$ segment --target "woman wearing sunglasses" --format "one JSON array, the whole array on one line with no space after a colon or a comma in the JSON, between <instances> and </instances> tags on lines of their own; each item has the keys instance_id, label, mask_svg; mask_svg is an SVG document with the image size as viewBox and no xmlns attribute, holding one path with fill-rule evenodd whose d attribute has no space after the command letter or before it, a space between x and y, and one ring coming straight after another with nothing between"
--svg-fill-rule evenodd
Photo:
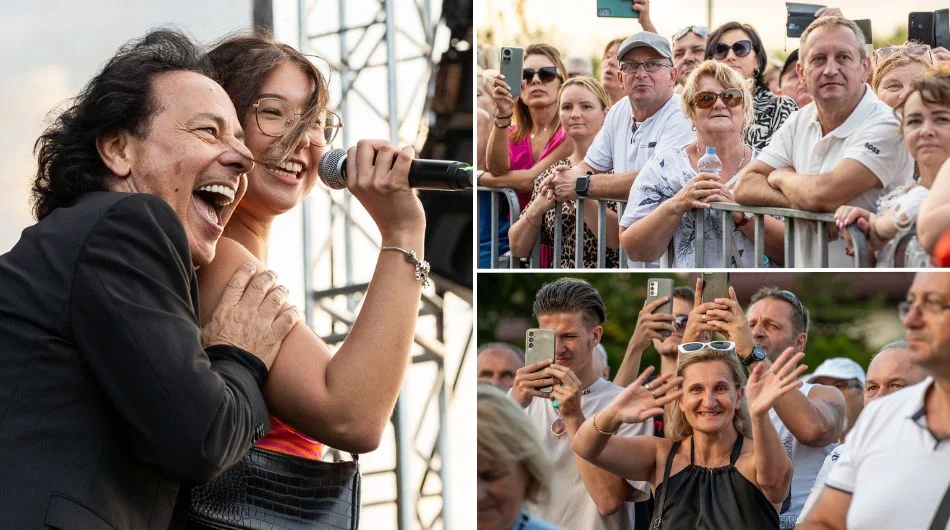
<instances>
[{"instance_id":1,"label":"woman wearing sunglasses","mask_svg":"<svg viewBox=\"0 0 950 530\"><path fill-rule=\"evenodd\" d=\"M767 65L767 55L760 37L752 26L735 22L728 22L716 29L709 37L707 44L705 58L723 62L741 73L743 77L754 81L753 99L754 119L747 130L745 138L747 143L755 148L760 149L768 145L772 135L798 107L794 100L787 96L777 96L770 92L763 76Z\"/></svg>"},{"instance_id":2,"label":"woman wearing sunglasses","mask_svg":"<svg viewBox=\"0 0 950 530\"><path fill-rule=\"evenodd\" d=\"M738 72L719 62L708 60L700 64L688 78L681 95L684 111L695 126L697 142L675 149L658 150L634 181L620 225L622 229L620 241L630 258L637 261L653 261L659 259L673 242L672 267L694 267L696 242L692 209L707 208L710 202L733 201L731 196L736 174L758 154L758 150L744 143L744 130L753 119L749 83ZM705 264L718 267L722 260L722 243L724 236L733 238L732 256L725 256L732 267L754 265L752 240L754 227L741 212L732 212L735 228L732 234L722 234L717 212L706 209L704 240ZM722 164L720 175L698 172L697 164L707 147L715 147ZM781 241L782 222L766 217L766 231ZM779 249L767 248L771 254Z\"/></svg>"},{"instance_id":3,"label":"woman wearing sunglasses","mask_svg":"<svg viewBox=\"0 0 950 530\"><path fill-rule=\"evenodd\" d=\"M367 452L377 447L392 411L410 355L421 287L406 252L423 253L425 218L421 204L407 184L411 150L400 150L383 141L362 141L348 152L348 188L378 225L383 243L371 284L353 329L335 355L306 324L297 325L283 342L263 392L271 414L271 431L256 444L260 448L305 459L321 459L322 443L351 452ZM293 48L260 35L228 37L208 52L219 82L231 98L245 132L245 142L257 162L248 176L248 189L225 228L212 263L198 271L202 324L210 319L210 309L216 306L232 273L249 261L265 271L275 218L302 203L316 182L318 160L343 124L328 108L328 82L307 57Z\"/></svg>"},{"instance_id":4,"label":"woman wearing sunglasses","mask_svg":"<svg viewBox=\"0 0 950 530\"><path fill-rule=\"evenodd\" d=\"M630 480L647 481L654 489L656 501L653 517L653 528L779 528L778 510L788 493L792 472L791 462L769 416L769 411L780 397L802 385L798 378L808 367L798 365L805 354L787 349L768 370L760 363L751 368L748 383L732 342L719 341L710 343L687 343L680 345L676 374L662 374L650 384L643 383L654 368L649 367L605 408L588 418L575 435L572 447L581 457L602 468ZM665 439L652 436L620 437L611 436L622 424L643 421L663 412L663 405L672 403Z\"/></svg>"},{"instance_id":5,"label":"woman wearing sunglasses","mask_svg":"<svg viewBox=\"0 0 950 530\"><path fill-rule=\"evenodd\" d=\"M901 48L892 46L875 51L879 59L873 71L871 82L872 89L881 100L893 108L903 99L910 90L912 81L923 76L932 65L929 53L929 45L914 45ZM894 48L898 48L881 55L878 53ZM923 49L925 53L916 53L915 49Z\"/></svg>"},{"instance_id":6,"label":"woman wearing sunglasses","mask_svg":"<svg viewBox=\"0 0 950 530\"><path fill-rule=\"evenodd\" d=\"M555 168L561 166L574 166L582 162L589 146L603 125L609 107L606 92L596 80L587 76L571 78L562 85L559 95L560 122L567 133L572 150L570 156L557 161L536 178L532 195L522 215L509 231L509 240L513 256L526 258L530 256L539 232L542 232L542 244L552 242L554 238L556 219L553 209L556 203L554 192L548 185L553 178ZM564 244L560 263L554 266L562 268L575 268L575 230L576 202L563 203L561 224ZM594 201L584 201L585 230L582 253L585 268L597 268L597 236L592 229L598 227L598 204ZM618 268L619 262L616 204L608 201L607 218L607 237L606 268ZM542 267L548 265L542 259Z\"/></svg>"}]
</instances>

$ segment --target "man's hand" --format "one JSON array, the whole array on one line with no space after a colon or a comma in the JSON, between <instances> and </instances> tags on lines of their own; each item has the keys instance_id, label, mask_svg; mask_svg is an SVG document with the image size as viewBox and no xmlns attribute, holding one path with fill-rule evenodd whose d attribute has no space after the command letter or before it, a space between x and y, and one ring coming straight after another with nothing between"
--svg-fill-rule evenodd
<instances>
[{"instance_id":1,"label":"man's hand","mask_svg":"<svg viewBox=\"0 0 950 530\"><path fill-rule=\"evenodd\" d=\"M654 300L645 302L643 307L639 313L634 332L628 345L636 351L644 351L653 340L661 340L673 333L674 329L673 323L674 315L666 313L653 313L669 300L668 295Z\"/></svg>"},{"instance_id":2,"label":"man's hand","mask_svg":"<svg viewBox=\"0 0 950 530\"><path fill-rule=\"evenodd\" d=\"M554 168L553 177L549 185L554 191L557 200L562 201L569 201L576 200L578 197L575 191L576 179L586 173L582 169L568 166L559 166Z\"/></svg>"},{"instance_id":3,"label":"man's hand","mask_svg":"<svg viewBox=\"0 0 950 530\"><path fill-rule=\"evenodd\" d=\"M707 342L711 333L717 331L717 328L709 325L707 321L706 312L712 309L727 309L722 305L714 302L702 303L702 287L703 289L702 277L697 277L694 298L693 308L689 314L687 324L683 334L683 343L692 342Z\"/></svg>"},{"instance_id":4,"label":"man's hand","mask_svg":"<svg viewBox=\"0 0 950 530\"><path fill-rule=\"evenodd\" d=\"M740 358L751 353L755 345L752 332L745 315L738 301L734 289L730 286L728 290L729 298L717 298L713 301L726 309L715 308L706 311L707 324L726 336L736 344L736 351Z\"/></svg>"},{"instance_id":5,"label":"man's hand","mask_svg":"<svg viewBox=\"0 0 950 530\"><path fill-rule=\"evenodd\" d=\"M794 170L791 168L776 168L767 177L768 184L774 189L781 190L782 181L787 177L794 174Z\"/></svg>"},{"instance_id":6,"label":"man's hand","mask_svg":"<svg viewBox=\"0 0 950 530\"><path fill-rule=\"evenodd\" d=\"M255 267L249 263L237 269L226 287L210 321L201 329L204 347L219 344L231 345L256 355L269 370L277 356L283 340L301 318L295 307L286 304L288 292L284 286L275 285L276 275L269 271L254 275Z\"/></svg>"},{"instance_id":7,"label":"man's hand","mask_svg":"<svg viewBox=\"0 0 950 530\"><path fill-rule=\"evenodd\" d=\"M807 365L797 365L805 356L803 352L794 353L793 348L787 348L771 366L767 367L762 363L757 363L750 375L746 385L746 392L749 411L753 416L766 413L773 407L777 400L787 393L800 387L803 383L798 379L807 369Z\"/></svg>"},{"instance_id":8,"label":"man's hand","mask_svg":"<svg viewBox=\"0 0 950 530\"><path fill-rule=\"evenodd\" d=\"M830 16L834 16L844 18L844 16L840 8L832 7L823 7L815 12L815 18L825 17Z\"/></svg>"},{"instance_id":9,"label":"man's hand","mask_svg":"<svg viewBox=\"0 0 950 530\"><path fill-rule=\"evenodd\" d=\"M559 415L567 422L574 422L572 431L576 430L585 419L581 408L580 397L582 393L581 383L572 370L564 366L552 364L545 370L548 374L557 380L550 394L551 398L557 399Z\"/></svg>"},{"instance_id":10,"label":"man's hand","mask_svg":"<svg viewBox=\"0 0 950 530\"><path fill-rule=\"evenodd\" d=\"M651 19L650 14L649 0L632 0L632 8L638 12L638 20L643 30L656 33L656 29Z\"/></svg>"},{"instance_id":11,"label":"man's hand","mask_svg":"<svg viewBox=\"0 0 950 530\"><path fill-rule=\"evenodd\" d=\"M545 360L530 364L518 369L516 372L512 389L512 396L515 401L520 404L522 408L526 408L534 397L540 397L546 399L550 399L550 393L542 392L538 389L558 383L545 369L553 363L553 359L545 359Z\"/></svg>"}]
</instances>

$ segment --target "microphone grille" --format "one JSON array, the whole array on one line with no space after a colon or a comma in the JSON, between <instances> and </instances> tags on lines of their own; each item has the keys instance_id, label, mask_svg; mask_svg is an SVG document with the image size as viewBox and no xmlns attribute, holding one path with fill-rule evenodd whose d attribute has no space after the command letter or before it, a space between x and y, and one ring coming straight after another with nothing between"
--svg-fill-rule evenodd
<instances>
[{"instance_id":1,"label":"microphone grille","mask_svg":"<svg viewBox=\"0 0 950 530\"><path fill-rule=\"evenodd\" d=\"M337 148L327 152L322 155L318 164L318 174L325 185L332 189L342 189L346 188L346 178L342 169L342 165L345 161L347 152L343 149Z\"/></svg>"}]
</instances>

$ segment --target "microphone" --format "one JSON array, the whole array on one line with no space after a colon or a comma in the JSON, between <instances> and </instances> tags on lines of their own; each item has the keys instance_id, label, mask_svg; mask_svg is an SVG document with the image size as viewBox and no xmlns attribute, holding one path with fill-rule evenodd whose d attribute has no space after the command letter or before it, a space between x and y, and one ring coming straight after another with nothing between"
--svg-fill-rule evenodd
<instances>
[{"instance_id":1,"label":"microphone","mask_svg":"<svg viewBox=\"0 0 950 530\"><path fill-rule=\"evenodd\" d=\"M416 189L435 190L458 190L469 189L473 187L473 171L471 166L461 162L436 160L414 159L411 163L409 171L409 186ZM346 170L347 150L336 148L323 154L318 165L318 173L323 183L332 189L342 189L346 187Z\"/></svg>"}]
</instances>

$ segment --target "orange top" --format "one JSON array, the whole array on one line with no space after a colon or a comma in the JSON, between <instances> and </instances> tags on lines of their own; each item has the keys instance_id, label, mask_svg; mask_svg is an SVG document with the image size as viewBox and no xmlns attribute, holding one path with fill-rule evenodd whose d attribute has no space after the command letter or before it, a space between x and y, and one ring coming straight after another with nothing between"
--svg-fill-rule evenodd
<instances>
[{"instance_id":1,"label":"orange top","mask_svg":"<svg viewBox=\"0 0 950 530\"><path fill-rule=\"evenodd\" d=\"M949 230L943 234L934 248L932 257L934 266L939 267L950 267L950 230Z\"/></svg>"},{"instance_id":2,"label":"orange top","mask_svg":"<svg viewBox=\"0 0 950 530\"><path fill-rule=\"evenodd\" d=\"M323 444L300 433L274 416L270 415L272 430L256 444L257 447L281 453L314 460L322 460Z\"/></svg>"}]
</instances>

